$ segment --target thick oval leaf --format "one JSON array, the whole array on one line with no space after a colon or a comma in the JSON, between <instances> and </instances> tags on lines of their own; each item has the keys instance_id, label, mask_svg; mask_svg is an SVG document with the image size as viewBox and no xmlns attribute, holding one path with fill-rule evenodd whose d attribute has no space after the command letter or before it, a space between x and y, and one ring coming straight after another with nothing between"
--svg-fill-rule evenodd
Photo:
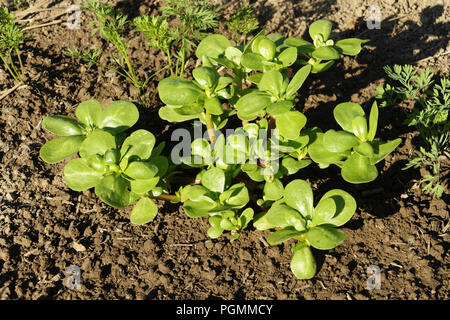
<instances>
[{"instance_id":1,"label":"thick oval leaf","mask_svg":"<svg viewBox=\"0 0 450 320\"><path fill-rule=\"evenodd\" d=\"M349 102L341 103L336 106L333 112L335 118L337 122L342 128L344 130L349 132L353 132L353 124L352 126L353 120L357 117L365 117L364 111L360 105L355 103Z\"/></svg>"},{"instance_id":2,"label":"thick oval leaf","mask_svg":"<svg viewBox=\"0 0 450 320\"><path fill-rule=\"evenodd\" d=\"M214 115L219 115L223 114L224 110L223 109L222 104L218 98L216 97L207 97L205 100L204 108L211 114Z\"/></svg>"},{"instance_id":3,"label":"thick oval leaf","mask_svg":"<svg viewBox=\"0 0 450 320\"><path fill-rule=\"evenodd\" d=\"M183 209L188 216L192 218L194 218L206 216L216 207L215 203L213 203L206 201L194 201L188 200L190 201L186 201L183 205Z\"/></svg>"},{"instance_id":4,"label":"thick oval leaf","mask_svg":"<svg viewBox=\"0 0 450 320\"><path fill-rule=\"evenodd\" d=\"M128 159L137 160L147 160L151 156L155 143L155 139L154 135L150 132L141 128L140 130L135 131L129 136L125 139L120 150L122 162L127 161L127 162L123 164L121 162L121 166L124 170L128 163Z\"/></svg>"},{"instance_id":5,"label":"thick oval leaf","mask_svg":"<svg viewBox=\"0 0 450 320\"><path fill-rule=\"evenodd\" d=\"M265 218L270 225L283 228L290 226L293 226L296 230L301 231L305 230L306 226L306 222L300 213L289 206L284 204L280 204L278 205L274 205L270 208L265 216Z\"/></svg>"},{"instance_id":6,"label":"thick oval leaf","mask_svg":"<svg viewBox=\"0 0 450 320\"><path fill-rule=\"evenodd\" d=\"M286 46L295 47L297 50L298 55L306 55L314 51L315 49L314 45L311 43L305 40L297 38L288 38L283 41Z\"/></svg>"},{"instance_id":7,"label":"thick oval leaf","mask_svg":"<svg viewBox=\"0 0 450 320\"><path fill-rule=\"evenodd\" d=\"M199 44L196 50L196 54L197 58L201 59L205 56L213 58L217 58L224 53L227 48L231 46L230 42L227 38L223 36L218 34L214 34L207 37L202 40Z\"/></svg>"},{"instance_id":8,"label":"thick oval leaf","mask_svg":"<svg viewBox=\"0 0 450 320\"><path fill-rule=\"evenodd\" d=\"M312 40L315 40L316 36L320 34L322 35L323 39L323 41L327 41L331 33L332 28L332 24L331 22L327 20L322 19L314 22L310 25L309 30L309 34Z\"/></svg>"},{"instance_id":9,"label":"thick oval leaf","mask_svg":"<svg viewBox=\"0 0 450 320\"><path fill-rule=\"evenodd\" d=\"M241 64L245 67L251 70L260 71L264 70L263 58L262 56L255 53L244 53L242 57Z\"/></svg>"},{"instance_id":10,"label":"thick oval leaf","mask_svg":"<svg viewBox=\"0 0 450 320\"><path fill-rule=\"evenodd\" d=\"M241 229L245 229L248 225L250 221L252 221L254 214L254 212L252 208L246 208L242 213L240 217L239 218L241 222Z\"/></svg>"},{"instance_id":11,"label":"thick oval leaf","mask_svg":"<svg viewBox=\"0 0 450 320\"><path fill-rule=\"evenodd\" d=\"M308 147L308 153L312 160L317 163L322 165L326 165L338 163L347 157L345 153L339 153L328 151L325 147L323 142L323 138L324 134L320 132L317 132L315 141Z\"/></svg>"},{"instance_id":12,"label":"thick oval leaf","mask_svg":"<svg viewBox=\"0 0 450 320\"><path fill-rule=\"evenodd\" d=\"M175 111L176 109L170 106L166 106L162 107L158 110L158 114L160 118L169 122L175 123L178 122L182 122L198 118L200 114L195 114L183 115Z\"/></svg>"},{"instance_id":13,"label":"thick oval leaf","mask_svg":"<svg viewBox=\"0 0 450 320\"><path fill-rule=\"evenodd\" d=\"M225 175L224 171L218 168L212 168L204 172L204 173L201 179L201 182L203 186L212 191L221 193L224 191L225 185Z\"/></svg>"},{"instance_id":14,"label":"thick oval leaf","mask_svg":"<svg viewBox=\"0 0 450 320\"><path fill-rule=\"evenodd\" d=\"M328 199L323 199L319 202L315 208L314 214L312 218L312 221L313 225L319 225L327 222L332 219L332 217L336 214L337 208L335 201L331 198L326 198Z\"/></svg>"},{"instance_id":15,"label":"thick oval leaf","mask_svg":"<svg viewBox=\"0 0 450 320\"><path fill-rule=\"evenodd\" d=\"M315 59L324 60L335 60L340 58L339 52L334 48L331 46L323 46L318 48L313 51L312 55Z\"/></svg>"},{"instance_id":16,"label":"thick oval leaf","mask_svg":"<svg viewBox=\"0 0 450 320\"><path fill-rule=\"evenodd\" d=\"M147 180L152 178L156 175L158 171L158 167L149 162L141 161L135 161L130 163L124 172L125 174L133 179L138 180Z\"/></svg>"},{"instance_id":17,"label":"thick oval leaf","mask_svg":"<svg viewBox=\"0 0 450 320\"><path fill-rule=\"evenodd\" d=\"M68 186L73 190L77 191L81 191L89 189L96 186L101 180L103 174L89 166L88 162L84 159L78 158L71 161L65 166L64 171L64 179Z\"/></svg>"},{"instance_id":18,"label":"thick oval leaf","mask_svg":"<svg viewBox=\"0 0 450 320\"><path fill-rule=\"evenodd\" d=\"M99 117L98 123L98 127L103 129L115 135L128 129L134 125L138 121L139 117L139 113L136 107L133 103L125 101L114 101L107 106L102 112Z\"/></svg>"},{"instance_id":19,"label":"thick oval leaf","mask_svg":"<svg viewBox=\"0 0 450 320\"><path fill-rule=\"evenodd\" d=\"M374 154L374 150L371 144L371 143L367 142L367 141L362 143L355 148L355 151L359 154L365 157L372 158Z\"/></svg>"},{"instance_id":20,"label":"thick oval leaf","mask_svg":"<svg viewBox=\"0 0 450 320\"><path fill-rule=\"evenodd\" d=\"M283 67L288 67L292 65L296 62L297 58L297 48L293 47L289 47L282 51L278 57L278 60L282 62Z\"/></svg>"},{"instance_id":21,"label":"thick oval leaf","mask_svg":"<svg viewBox=\"0 0 450 320\"><path fill-rule=\"evenodd\" d=\"M254 92L256 93L251 93L243 96L238 100L236 104L236 108L240 114L244 116L248 115L252 115L260 111L265 109L267 106L271 104L270 96L264 93L260 92Z\"/></svg>"},{"instance_id":22,"label":"thick oval leaf","mask_svg":"<svg viewBox=\"0 0 450 320\"><path fill-rule=\"evenodd\" d=\"M109 175L105 176L95 188L95 193L100 197L102 201L111 206L117 208L122 208L128 205L130 201L130 197L128 189L130 183L119 175L113 174Z\"/></svg>"},{"instance_id":23,"label":"thick oval leaf","mask_svg":"<svg viewBox=\"0 0 450 320\"><path fill-rule=\"evenodd\" d=\"M84 124L91 127L98 127L99 119L102 112L102 107L100 103L96 100L88 100L79 104L77 108L75 113L78 119Z\"/></svg>"},{"instance_id":24,"label":"thick oval leaf","mask_svg":"<svg viewBox=\"0 0 450 320\"><path fill-rule=\"evenodd\" d=\"M274 59L276 51L276 47L275 43L271 40L267 38L263 38L258 42L257 49L256 53L259 53L266 60L270 61Z\"/></svg>"},{"instance_id":25,"label":"thick oval leaf","mask_svg":"<svg viewBox=\"0 0 450 320\"><path fill-rule=\"evenodd\" d=\"M282 166L286 171L287 175L291 175L297 173L300 169L304 168L310 164L312 160L297 160L290 157L282 160Z\"/></svg>"},{"instance_id":26,"label":"thick oval leaf","mask_svg":"<svg viewBox=\"0 0 450 320\"><path fill-rule=\"evenodd\" d=\"M90 155L99 155L103 156L109 150L116 148L116 141L114 136L107 132L102 130L97 129L91 132L86 138L81 145L80 149L80 153L81 157L86 157Z\"/></svg>"},{"instance_id":27,"label":"thick oval leaf","mask_svg":"<svg viewBox=\"0 0 450 320\"><path fill-rule=\"evenodd\" d=\"M210 227L207 232L208 236L212 239L214 239L219 238L222 234L224 230L222 228Z\"/></svg>"},{"instance_id":28,"label":"thick oval leaf","mask_svg":"<svg viewBox=\"0 0 450 320\"><path fill-rule=\"evenodd\" d=\"M338 47L343 54L355 56L356 55L361 51L361 45L369 41L370 40L363 40L355 38L347 38L349 39L344 39L336 42L335 46Z\"/></svg>"},{"instance_id":29,"label":"thick oval leaf","mask_svg":"<svg viewBox=\"0 0 450 320\"><path fill-rule=\"evenodd\" d=\"M389 154L398 147L398 145L402 142L401 138L399 138L392 141L384 143L378 141L374 141L373 140L372 145L374 148L374 154L370 161L371 164L375 164L381 161Z\"/></svg>"},{"instance_id":30,"label":"thick oval leaf","mask_svg":"<svg viewBox=\"0 0 450 320\"><path fill-rule=\"evenodd\" d=\"M297 111L290 111L281 114L276 117L276 126L282 136L288 139L292 140L298 138L301 130L305 125L307 120L305 116L301 112Z\"/></svg>"},{"instance_id":31,"label":"thick oval leaf","mask_svg":"<svg viewBox=\"0 0 450 320\"><path fill-rule=\"evenodd\" d=\"M361 141L366 141L367 139L367 132L368 134L367 123L366 118L362 116L357 116L353 119L352 124L352 131L354 135L358 137Z\"/></svg>"},{"instance_id":32,"label":"thick oval leaf","mask_svg":"<svg viewBox=\"0 0 450 320\"><path fill-rule=\"evenodd\" d=\"M372 105L369 118L369 131L367 135L367 140L372 142L375 137L377 129L378 119L378 109L376 101Z\"/></svg>"},{"instance_id":33,"label":"thick oval leaf","mask_svg":"<svg viewBox=\"0 0 450 320\"><path fill-rule=\"evenodd\" d=\"M261 91L265 91L270 92L273 96L278 97L279 97L284 93L282 92L283 86L283 75L277 70L271 70L263 73L263 75L258 85L258 86Z\"/></svg>"},{"instance_id":34,"label":"thick oval leaf","mask_svg":"<svg viewBox=\"0 0 450 320\"><path fill-rule=\"evenodd\" d=\"M59 115L54 116L49 116L44 118L42 122L42 127L54 134L61 136L66 136L83 135L83 127L80 123L73 119L67 116Z\"/></svg>"},{"instance_id":35,"label":"thick oval leaf","mask_svg":"<svg viewBox=\"0 0 450 320\"><path fill-rule=\"evenodd\" d=\"M321 205L322 201L327 201L331 198L333 200L335 205L336 211L333 217L328 220L323 222L337 227L341 226L351 219L356 210L357 206L355 199L347 192L339 189L333 189L324 194L316 208L316 213L321 210ZM317 220L316 221L315 225L319 224ZM313 218L313 224L314 222L314 216Z\"/></svg>"},{"instance_id":36,"label":"thick oval leaf","mask_svg":"<svg viewBox=\"0 0 450 320\"><path fill-rule=\"evenodd\" d=\"M316 63L313 65L312 66L311 73L315 74L318 73L323 72L327 70L333 66L335 62L335 60L330 60L330 61L322 63Z\"/></svg>"},{"instance_id":37,"label":"thick oval leaf","mask_svg":"<svg viewBox=\"0 0 450 320\"><path fill-rule=\"evenodd\" d=\"M321 225L309 229L306 235L308 242L315 248L321 250L327 250L332 249L342 243L345 239L345 233L339 230L332 226L328 225Z\"/></svg>"},{"instance_id":38,"label":"thick oval leaf","mask_svg":"<svg viewBox=\"0 0 450 320\"><path fill-rule=\"evenodd\" d=\"M214 67L198 67L200 68L195 68L192 72L192 74L194 78L200 85L203 89L213 89L217 86L219 79L220 76L217 71Z\"/></svg>"},{"instance_id":39,"label":"thick oval leaf","mask_svg":"<svg viewBox=\"0 0 450 320\"><path fill-rule=\"evenodd\" d=\"M299 279L309 279L313 278L316 273L316 262L312 253L310 247L306 246L298 250L296 250L290 264L290 267L295 276Z\"/></svg>"},{"instance_id":40,"label":"thick oval leaf","mask_svg":"<svg viewBox=\"0 0 450 320\"><path fill-rule=\"evenodd\" d=\"M311 71L312 67L308 64L299 69L290 82L288 86L286 91L286 95L287 99L292 99L294 98L296 93L301 87Z\"/></svg>"},{"instance_id":41,"label":"thick oval leaf","mask_svg":"<svg viewBox=\"0 0 450 320\"><path fill-rule=\"evenodd\" d=\"M270 104L267 108L266 111L271 115L277 116L282 114L291 110L294 105L295 104L291 101L287 100L286 101L282 101Z\"/></svg>"},{"instance_id":42,"label":"thick oval leaf","mask_svg":"<svg viewBox=\"0 0 450 320\"><path fill-rule=\"evenodd\" d=\"M282 182L278 179L274 179L273 181L265 183L263 191L265 200L269 200L274 201L279 199L283 196L284 188Z\"/></svg>"},{"instance_id":43,"label":"thick oval leaf","mask_svg":"<svg viewBox=\"0 0 450 320\"><path fill-rule=\"evenodd\" d=\"M249 201L249 197L248 190L243 184L236 184L232 186L227 190L220 195L220 200L227 205L234 207L242 207L246 205Z\"/></svg>"},{"instance_id":44,"label":"thick oval leaf","mask_svg":"<svg viewBox=\"0 0 450 320\"><path fill-rule=\"evenodd\" d=\"M189 185L183 189L182 198L181 196L181 201L186 202L187 200L196 201L204 201L215 204L215 201L209 196L211 196L211 192L206 188L200 185Z\"/></svg>"},{"instance_id":45,"label":"thick oval leaf","mask_svg":"<svg viewBox=\"0 0 450 320\"><path fill-rule=\"evenodd\" d=\"M323 136L323 144L326 149L331 152L343 152L351 149L359 145L360 141L355 135L346 131L336 131L330 128Z\"/></svg>"},{"instance_id":46,"label":"thick oval leaf","mask_svg":"<svg viewBox=\"0 0 450 320\"><path fill-rule=\"evenodd\" d=\"M154 202L150 198L146 197L142 197L136 204L133 209L130 216L130 220L132 224L141 225L147 223L153 220L156 216L158 212L158 208Z\"/></svg>"},{"instance_id":47,"label":"thick oval leaf","mask_svg":"<svg viewBox=\"0 0 450 320\"><path fill-rule=\"evenodd\" d=\"M191 104L197 101L202 94L203 96L203 91L196 85L192 81L179 77L169 77L159 82L158 86L158 90L159 96L162 101L168 105L176 106L187 105Z\"/></svg>"},{"instance_id":48,"label":"thick oval leaf","mask_svg":"<svg viewBox=\"0 0 450 320\"><path fill-rule=\"evenodd\" d=\"M266 212L262 212L257 214L256 214L253 221L253 225L256 229L261 231L271 229L276 227L276 226L269 223L266 216L267 214Z\"/></svg>"},{"instance_id":49,"label":"thick oval leaf","mask_svg":"<svg viewBox=\"0 0 450 320\"><path fill-rule=\"evenodd\" d=\"M286 204L293 208L297 209L304 217L312 217L314 212L313 201L313 193L311 188L307 182L301 179L297 179L290 182L285 188L284 195Z\"/></svg>"},{"instance_id":50,"label":"thick oval leaf","mask_svg":"<svg viewBox=\"0 0 450 320\"><path fill-rule=\"evenodd\" d=\"M160 178L158 177L154 177L154 178L142 180L136 180L130 181L131 192L132 191L139 195L145 194L149 192L150 190L154 189L160 180Z\"/></svg>"},{"instance_id":51,"label":"thick oval leaf","mask_svg":"<svg viewBox=\"0 0 450 320\"><path fill-rule=\"evenodd\" d=\"M80 149L81 145L85 138L84 136L68 136L54 139L46 143L40 150L40 157L46 162L52 164L59 162L77 153Z\"/></svg>"},{"instance_id":52,"label":"thick oval leaf","mask_svg":"<svg viewBox=\"0 0 450 320\"><path fill-rule=\"evenodd\" d=\"M367 183L372 181L376 179L378 175L377 168L371 164L369 158L362 156L355 152L344 162L341 173L344 180L348 182L356 184L363 183Z\"/></svg>"},{"instance_id":53,"label":"thick oval leaf","mask_svg":"<svg viewBox=\"0 0 450 320\"><path fill-rule=\"evenodd\" d=\"M286 227L286 228L276 231L267 237L267 241L270 245L274 245L279 244L290 239L298 236L302 234L302 232L295 229L296 228L290 227Z\"/></svg>"}]
</instances>

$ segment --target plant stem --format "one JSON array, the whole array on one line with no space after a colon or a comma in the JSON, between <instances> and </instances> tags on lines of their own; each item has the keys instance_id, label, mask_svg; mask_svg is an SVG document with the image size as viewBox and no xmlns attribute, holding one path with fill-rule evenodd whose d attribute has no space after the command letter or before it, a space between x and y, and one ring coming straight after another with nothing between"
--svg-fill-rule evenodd
<instances>
[{"instance_id":1,"label":"plant stem","mask_svg":"<svg viewBox=\"0 0 450 320\"><path fill-rule=\"evenodd\" d=\"M205 119L207 130L210 140L211 143L214 143L216 139L215 134L214 126L212 120L211 115L206 109L205 111Z\"/></svg>"},{"instance_id":2,"label":"plant stem","mask_svg":"<svg viewBox=\"0 0 450 320\"><path fill-rule=\"evenodd\" d=\"M2 60L6 67L9 72L14 79L14 80L19 81L20 81L11 69L9 64L7 62L3 56L4 55L0 55L1 60Z\"/></svg>"},{"instance_id":3,"label":"plant stem","mask_svg":"<svg viewBox=\"0 0 450 320\"><path fill-rule=\"evenodd\" d=\"M21 75L23 79L25 76L24 68L23 65L21 57L20 49L17 46L16 51L16 53L18 57L19 62L21 71Z\"/></svg>"},{"instance_id":4,"label":"plant stem","mask_svg":"<svg viewBox=\"0 0 450 320\"><path fill-rule=\"evenodd\" d=\"M154 199L166 201L171 201L177 198L177 196L175 195L166 194L162 194L160 195L155 197L151 197Z\"/></svg>"},{"instance_id":5,"label":"plant stem","mask_svg":"<svg viewBox=\"0 0 450 320\"><path fill-rule=\"evenodd\" d=\"M172 61L170 51L170 49L167 49L166 53L168 58L169 67L171 76L173 76L173 72Z\"/></svg>"}]
</instances>

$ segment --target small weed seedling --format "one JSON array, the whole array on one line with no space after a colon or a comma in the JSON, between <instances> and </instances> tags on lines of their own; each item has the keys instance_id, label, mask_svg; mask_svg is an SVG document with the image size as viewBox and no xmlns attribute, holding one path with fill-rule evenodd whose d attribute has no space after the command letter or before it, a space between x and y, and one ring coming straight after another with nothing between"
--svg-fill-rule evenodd
<instances>
[{"instance_id":1,"label":"small weed seedling","mask_svg":"<svg viewBox=\"0 0 450 320\"><path fill-rule=\"evenodd\" d=\"M392 68L387 65L384 69L389 78L398 82L401 86L393 86L386 84L385 88L377 88L378 98L381 100L384 106L391 106L399 104L405 100L415 101L414 109L409 113L407 113L405 123L409 126L415 126L419 132L424 144L420 149L420 153L415 155L413 159L403 169L425 167L431 168L431 174L425 176L420 181L423 185L422 191L437 198L441 197L445 189L441 180L442 164L441 157L445 157L450 158L448 150L448 146L450 127L450 123L448 119L450 106L450 79L446 78L441 78L438 83L433 83L434 74L428 69L419 73L410 65L396 65Z\"/></svg>"},{"instance_id":2,"label":"small weed seedling","mask_svg":"<svg viewBox=\"0 0 450 320\"><path fill-rule=\"evenodd\" d=\"M134 19L133 23L137 28L149 40L148 45L152 48L160 50L166 53L168 60L168 67L172 76L184 76L187 60L197 42L201 40L204 36L204 31L215 28L218 24L217 20L218 16L217 9L210 5L209 0L168 0L166 6L162 7L162 14L159 16L141 16Z\"/></svg>"},{"instance_id":3,"label":"small weed seedling","mask_svg":"<svg viewBox=\"0 0 450 320\"><path fill-rule=\"evenodd\" d=\"M246 36L252 32L258 29L259 23L253 10L250 5L246 5L240 4L239 10L232 16L230 20L225 23L225 24L230 30L232 32L235 43L240 43L240 38L245 38L244 43L246 43Z\"/></svg>"},{"instance_id":4,"label":"small weed seedling","mask_svg":"<svg viewBox=\"0 0 450 320\"><path fill-rule=\"evenodd\" d=\"M21 27L17 25L14 19L14 14L5 7L0 7L0 57L3 63L10 74L17 82L25 82L25 74L19 45L27 38ZM16 58L14 60L14 52Z\"/></svg>"}]
</instances>

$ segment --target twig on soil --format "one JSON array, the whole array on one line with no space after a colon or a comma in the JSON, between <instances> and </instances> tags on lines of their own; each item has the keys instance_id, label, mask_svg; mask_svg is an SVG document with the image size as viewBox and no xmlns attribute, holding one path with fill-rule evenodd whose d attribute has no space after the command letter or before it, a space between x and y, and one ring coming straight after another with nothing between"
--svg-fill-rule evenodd
<instances>
[{"instance_id":1,"label":"twig on soil","mask_svg":"<svg viewBox=\"0 0 450 320\"><path fill-rule=\"evenodd\" d=\"M51 22L46 23L38 25L30 26L23 29L24 30L28 30L44 27L58 24L63 22L65 20L60 20L62 19Z\"/></svg>"},{"instance_id":2,"label":"twig on soil","mask_svg":"<svg viewBox=\"0 0 450 320\"><path fill-rule=\"evenodd\" d=\"M22 89L23 88L28 87L28 85L24 85L24 84L20 82L15 85L15 86L10 89L6 90L4 93L0 93L0 101L13 92L18 89Z\"/></svg>"},{"instance_id":3,"label":"twig on soil","mask_svg":"<svg viewBox=\"0 0 450 320\"><path fill-rule=\"evenodd\" d=\"M42 0L40 1L39 1L33 6L29 8L22 11L18 12L15 13L15 18L20 19L18 20L22 19L27 16L34 13L39 12L39 10L41 10L43 6L46 6L48 9L48 5L50 5L52 1L53 0Z\"/></svg>"},{"instance_id":4,"label":"twig on soil","mask_svg":"<svg viewBox=\"0 0 450 320\"><path fill-rule=\"evenodd\" d=\"M450 51L446 51L446 52L433 56L428 57L417 61L416 63L418 63L426 61L443 56L450 54Z\"/></svg>"},{"instance_id":5,"label":"twig on soil","mask_svg":"<svg viewBox=\"0 0 450 320\"><path fill-rule=\"evenodd\" d=\"M172 244L169 246L182 247L191 247L196 245L192 244L185 244L182 243L178 244Z\"/></svg>"}]
</instances>

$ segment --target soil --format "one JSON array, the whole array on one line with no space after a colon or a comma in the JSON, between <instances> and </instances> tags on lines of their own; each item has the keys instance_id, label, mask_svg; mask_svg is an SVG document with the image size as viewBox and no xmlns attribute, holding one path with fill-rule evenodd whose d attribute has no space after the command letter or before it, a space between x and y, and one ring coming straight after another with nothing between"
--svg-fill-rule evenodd
<instances>
[{"instance_id":1,"label":"soil","mask_svg":"<svg viewBox=\"0 0 450 320\"><path fill-rule=\"evenodd\" d=\"M119 99L136 101L136 92L130 83L104 70L84 65L63 55L62 50L76 46L87 49L96 46L105 49L104 60L114 51L97 36L92 36L88 27L89 17L82 13L81 30L70 30L62 23L30 30L32 37L23 48L26 72L33 81L30 86L16 90L0 102L0 299L443 299L449 299L449 204L448 188L442 200L434 200L422 193L417 181L423 173L417 169L401 170L420 143L416 132L402 124L404 114L400 108L380 110L379 137L386 141L401 136L404 144L379 165L380 175L372 184L354 185L344 182L336 168L320 169L313 164L297 176L309 181L315 190L316 199L332 188L343 188L357 199L358 209L352 220L343 227L348 239L334 250L314 252L320 266L313 280L297 280L289 269L292 243L270 247L264 240L268 233L250 229L231 244L228 235L214 241L207 237L207 219L189 219L178 205L159 203L160 212L154 222L144 226L134 226L129 223L130 208L119 211L102 204L92 191L79 193L70 190L63 181L63 163L49 166L39 158L39 148L53 136L41 128L42 117L52 114L74 115L75 108L82 100L97 99L104 104ZM449 51L450 7L448 1L376 0L382 17L381 29L367 30L366 0L311 0L289 1L262 0L251 1L262 27L271 32L307 38L307 25L319 18L327 18L334 23L333 39L352 37L371 39L356 58L347 57L325 73L311 77L299 98L298 107L308 118L308 127L319 126L324 130L335 127L331 111L338 102L354 101L369 109L375 94L375 88L386 81L382 66L407 63L429 68L440 76L449 76ZM148 48L139 34L130 32L127 37L133 62L141 77L165 65L165 56ZM140 107L141 119L137 126L149 129L160 139L168 139L174 126L159 120L156 113L161 104L155 96L156 80L150 86L148 99L153 103L151 108ZM159 5L158 1L111 1L131 16L157 12ZM72 291L66 287L67 267L79 266L81 273L81 289ZM381 289L368 290L369 266L378 266L381 273ZM0 91L15 85L0 68ZM226 18L237 9L237 2L222 1ZM67 8L69 1L53 1L52 8ZM42 17L54 15L56 11L39 13Z\"/></svg>"}]
</instances>

